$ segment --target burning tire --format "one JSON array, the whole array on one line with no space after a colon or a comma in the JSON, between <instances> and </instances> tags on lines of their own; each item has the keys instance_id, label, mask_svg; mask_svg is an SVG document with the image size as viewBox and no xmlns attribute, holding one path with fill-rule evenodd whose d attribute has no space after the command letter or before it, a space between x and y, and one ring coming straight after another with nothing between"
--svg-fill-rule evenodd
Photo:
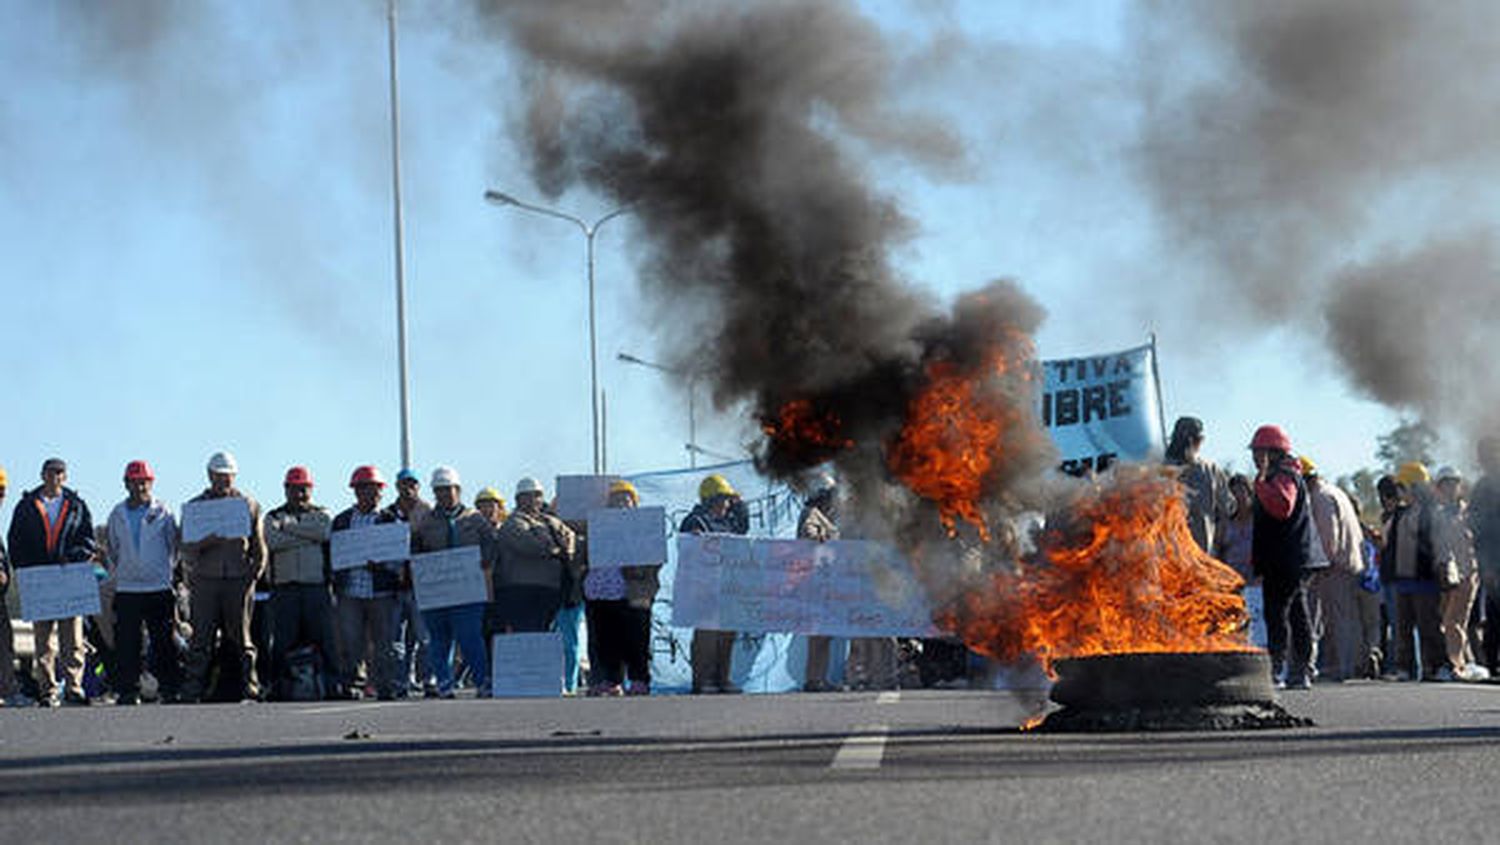
<instances>
[{"instance_id":1,"label":"burning tire","mask_svg":"<svg viewBox=\"0 0 1500 845\"><path fill-rule=\"evenodd\" d=\"M1050 697L1063 708L1049 715L1038 729L1049 731L1231 730L1309 726L1311 721L1291 715L1275 702L1269 657L1262 652L1201 652L1197 653L1126 653L1060 660L1053 665L1058 677Z\"/></svg>"}]
</instances>

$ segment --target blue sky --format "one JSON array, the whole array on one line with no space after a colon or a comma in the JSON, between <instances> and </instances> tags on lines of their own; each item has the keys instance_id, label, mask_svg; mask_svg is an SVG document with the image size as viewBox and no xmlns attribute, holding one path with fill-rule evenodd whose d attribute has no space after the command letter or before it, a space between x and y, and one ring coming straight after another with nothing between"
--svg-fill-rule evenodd
<instances>
[{"instance_id":1,"label":"blue sky","mask_svg":"<svg viewBox=\"0 0 1500 845\"><path fill-rule=\"evenodd\" d=\"M10 471L13 492L30 485L46 455L68 458L73 482L100 512L123 495L118 478L127 459L151 460L162 497L179 502L202 487L205 458L221 447L239 455L244 489L274 504L285 467L304 462L320 481L319 499L342 506L349 470L363 462L398 469L384 2L148 4L167 13L80 21L47 4L0 0L0 71L0 224L6 306L0 314L7 365L0 396L0 463ZM1251 331L1224 303L1223 322L1156 294L1161 279L1193 272L1172 261L1117 141L1139 117L1120 48L1123 6L1091 2L1067 10L1016 3L873 4L863 4L893 33L958 29L979 46L950 67L914 79L913 94L950 118L969 146L970 167L960 176L935 177L870 161L871 176L903 202L919 231L895 256L905 275L944 300L997 276L1015 277L1051 314L1037 341L1043 357L1081 355L1134 346L1158 332L1168 415L1197 414L1208 422L1210 456L1248 465L1242 446L1257 423L1278 420L1334 474L1363 466L1396 416L1351 394L1316 345L1286 332ZM570 225L484 204L487 186L538 199L508 128L521 102L517 56L452 24L452 3L407 3L401 52L414 463L425 473L440 462L458 467L469 493L491 483L509 495L518 476L587 471L590 455L582 236ZM616 351L652 358L655 330L637 297L629 217L602 229L598 269L601 383L607 395L609 469L627 473L685 465L686 398L668 376L615 361ZM700 444L735 454L753 431L737 414L713 414L700 402ZM590 220L610 208L580 192L552 204Z\"/></svg>"}]
</instances>

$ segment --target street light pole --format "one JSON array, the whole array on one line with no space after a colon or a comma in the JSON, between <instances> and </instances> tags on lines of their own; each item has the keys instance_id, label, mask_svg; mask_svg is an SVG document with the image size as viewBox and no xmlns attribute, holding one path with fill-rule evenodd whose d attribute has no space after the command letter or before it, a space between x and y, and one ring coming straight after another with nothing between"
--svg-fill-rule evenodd
<instances>
[{"instance_id":1,"label":"street light pole","mask_svg":"<svg viewBox=\"0 0 1500 845\"><path fill-rule=\"evenodd\" d=\"M400 152L400 127L397 36L397 0L388 0L389 86L390 98L395 270L400 431L400 468L411 468L410 404L408 386L408 365L406 303L404 277L404 226L401 187Z\"/></svg>"},{"instance_id":2,"label":"street light pole","mask_svg":"<svg viewBox=\"0 0 1500 845\"><path fill-rule=\"evenodd\" d=\"M619 352L616 359L622 362L639 365L665 373L687 379L689 437L685 447L690 459L690 468L695 468L698 451L705 451L698 446L696 436L696 373L648 361L624 352Z\"/></svg>"},{"instance_id":3,"label":"street light pole","mask_svg":"<svg viewBox=\"0 0 1500 845\"><path fill-rule=\"evenodd\" d=\"M594 475L601 474L604 470L600 427L601 421L597 367L597 349L595 275L595 237L600 227L608 221L629 211L629 205L614 209L596 220L591 224L573 215L522 201L509 194L496 190L487 190L483 196L486 200L497 205L510 206L573 223L583 232L586 242L588 297L588 320L593 466Z\"/></svg>"}]
</instances>

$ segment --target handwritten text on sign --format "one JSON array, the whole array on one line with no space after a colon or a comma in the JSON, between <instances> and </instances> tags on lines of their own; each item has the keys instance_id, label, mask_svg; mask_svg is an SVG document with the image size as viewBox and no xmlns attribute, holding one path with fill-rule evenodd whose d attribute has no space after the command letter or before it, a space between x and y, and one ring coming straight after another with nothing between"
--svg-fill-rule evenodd
<instances>
[{"instance_id":1,"label":"handwritten text on sign","mask_svg":"<svg viewBox=\"0 0 1500 845\"><path fill-rule=\"evenodd\" d=\"M673 606L674 625L749 632L782 632L844 636L932 636L931 609L908 564L891 547L868 541L829 541L754 539L738 535L679 535Z\"/></svg>"},{"instance_id":2,"label":"handwritten text on sign","mask_svg":"<svg viewBox=\"0 0 1500 845\"><path fill-rule=\"evenodd\" d=\"M661 565L667 560L666 530L666 515L663 506L636 509L610 508L591 510L588 516L588 555L590 568L616 568L626 566Z\"/></svg>"},{"instance_id":3,"label":"handwritten text on sign","mask_svg":"<svg viewBox=\"0 0 1500 845\"><path fill-rule=\"evenodd\" d=\"M409 557L410 526L401 522L392 522L332 532L330 536L331 563L334 570L341 570L357 568L371 562L400 561Z\"/></svg>"},{"instance_id":4,"label":"handwritten text on sign","mask_svg":"<svg viewBox=\"0 0 1500 845\"><path fill-rule=\"evenodd\" d=\"M558 697L563 691L563 647L561 634L556 632L541 633L522 633L495 635L491 641L493 696L498 697Z\"/></svg>"},{"instance_id":5,"label":"handwritten text on sign","mask_svg":"<svg viewBox=\"0 0 1500 845\"><path fill-rule=\"evenodd\" d=\"M99 582L92 563L81 563L19 567L14 570L21 601L21 618L27 621L51 620L100 614L101 608Z\"/></svg>"},{"instance_id":6,"label":"handwritten text on sign","mask_svg":"<svg viewBox=\"0 0 1500 845\"><path fill-rule=\"evenodd\" d=\"M224 498L196 500L185 503L182 510L182 541L187 542L198 542L212 535L227 539L249 537L251 532L249 506L245 499L238 497L224 497Z\"/></svg>"},{"instance_id":7,"label":"handwritten text on sign","mask_svg":"<svg viewBox=\"0 0 1500 845\"><path fill-rule=\"evenodd\" d=\"M410 559L414 593L419 609L424 610L487 602L488 594L481 562L481 552L479 546L463 546L457 548L415 555Z\"/></svg>"}]
</instances>

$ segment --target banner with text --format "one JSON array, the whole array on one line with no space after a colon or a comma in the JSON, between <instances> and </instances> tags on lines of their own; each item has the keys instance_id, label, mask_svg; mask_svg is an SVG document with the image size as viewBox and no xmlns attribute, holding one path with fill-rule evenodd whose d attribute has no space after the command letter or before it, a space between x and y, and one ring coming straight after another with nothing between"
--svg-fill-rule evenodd
<instances>
[{"instance_id":1,"label":"banner with text","mask_svg":"<svg viewBox=\"0 0 1500 845\"><path fill-rule=\"evenodd\" d=\"M1164 450L1155 368L1155 346L1149 345L1092 357L1047 360L1040 362L1044 376L1038 416L1061 454L1063 471L1102 471L1118 460L1143 460Z\"/></svg>"},{"instance_id":2,"label":"banner with text","mask_svg":"<svg viewBox=\"0 0 1500 845\"><path fill-rule=\"evenodd\" d=\"M781 632L842 636L935 636L929 605L907 562L892 547L869 541L817 541L751 538L732 535L679 535L672 622L677 625L747 632Z\"/></svg>"},{"instance_id":3,"label":"banner with text","mask_svg":"<svg viewBox=\"0 0 1500 845\"><path fill-rule=\"evenodd\" d=\"M15 579L20 592L21 618L30 622L94 615L101 613L100 585L92 562L69 563L71 564L18 567L14 570Z\"/></svg>"},{"instance_id":4,"label":"banner with text","mask_svg":"<svg viewBox=\"0 0 1500 845\"><path fill-rule=\"evenodd\" d=\"M415 600L420 610L429 610L484 602L488 601L488 589L482 565L482 554L479 547L471 545L414 555L410 562Z\"/></svg>"}]
</instances>

